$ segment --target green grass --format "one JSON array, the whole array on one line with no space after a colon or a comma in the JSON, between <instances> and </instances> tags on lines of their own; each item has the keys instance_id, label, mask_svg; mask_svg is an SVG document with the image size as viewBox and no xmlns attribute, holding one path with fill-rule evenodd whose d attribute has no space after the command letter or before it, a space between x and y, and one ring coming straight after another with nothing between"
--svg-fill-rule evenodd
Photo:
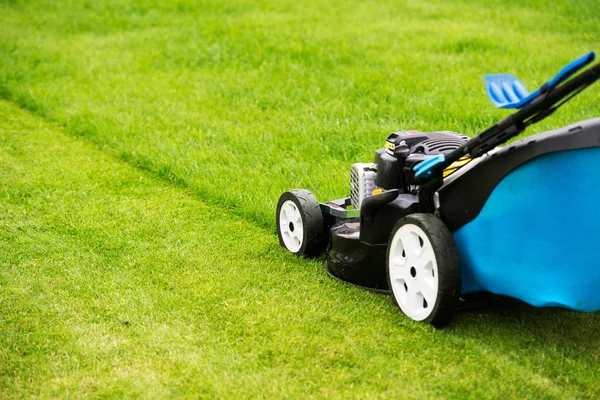
<instances>
[{"instance_id":1,"label":"green grass","mask_svg":"<svg viewBox=\"0 0 600 400\"><path fill-rule=\"evenodd\" d=\"M472 2L414 1L360 2L356 1L256 2L175 1L101 1L5 1L0 8L0 95L67 127L69 131L114 150L123 158L194 188L211 204L225 204L260 225L272 227L274 203L279 194L290 187L311 187L320 199L344 196L348 189L347 173L351 162L368 161L390 131L401 129L439 130L448 129L473 134L506 114L493 109L483 92L483 73L508 71L516 73L532 88L552 76L564 63L600 45L600 4L596 0L572 2L538 1L525 5L520 1L498 1L476 6ZM584 94L538 129L561 125L598 114L598 88Z\"/></svg>"},{"instance_id":2,"label":"green grass","mask_svg":"<svg viewBox=\"0 0 600 400\"><path fill-rule=\"evenodd\" d=\"M122 1L34 1L0 0L0 98L0 157L0 397L112 397L414 398L567 398L599 396L600 315L524 306L460 313L452 326L441 332L403 318L387 298L328 279L319 262L296 259L279 247L274 232L274 207L280 192L292 187L310 188L321 199L345 196L348 190L348 168L355 161L368 161L390 131L402 129L448 129L473 134L507 114L487 104L480 77L489 72L513 72L534 88L568 61L589 50L600 50L600 4L596 1L490 1L480 5L465 1L300 2ZM531 132L600 115L599 87L592 87Z\"/></svg>"},{"instance_id":3,"label":"green grass","mask_svg":"<svg viewBox=\"0 0 600 400\"><path fill-rule=\"evenodd\" d=\"M326 276L319 263L295 259L280 248L274 235L226 210L204 205L191 190L174 187L163 180L117 161L109 155L8 103L0 103L0 208L2 248L0 252L0 302L2 329L0 333L0 396L5 397L32 395L43 397L167 397L187 395L216 398L397 397L536 397L559 398L599 394L598 377L599 315L522 307L461 313L453 326L443 332L408 320L393 307L389 298L342 284Z\"/></svg>"}]
</instances>

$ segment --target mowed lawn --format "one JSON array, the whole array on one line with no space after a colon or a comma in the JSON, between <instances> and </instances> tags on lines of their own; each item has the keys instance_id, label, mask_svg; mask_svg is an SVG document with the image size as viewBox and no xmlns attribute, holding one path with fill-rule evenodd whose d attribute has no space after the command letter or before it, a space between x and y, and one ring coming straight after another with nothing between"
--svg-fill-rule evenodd
<instances>
[{"instance_id":1,"label":"mowed lawn","mask_svg":"<svg viewBox=\"0 0 600 400\"><path fill-rule=\"evenodd\" d=\"M598 1L490 1L479 4L466 1L294 2L220 1L36 1L0 0L0 122L0 397L39 397L362 398L598 398L600 394L600 315L517 306L458 313L452 325L441 332L403 317L387 296L361 290L328 278L320 260L297 259L279 247L274 227L274 208L280 192L293 187L311 188L321 200L348 195L348 169L353 162L370 160L389 132L401 129L454 130L473 135L506 114L489 104L482 87L483 73L514 72L533 90L567 62L589 50L600 50L600 5ZM579 96L532 132L600 115L600 84Z\"/></svg>"}]
</instances>

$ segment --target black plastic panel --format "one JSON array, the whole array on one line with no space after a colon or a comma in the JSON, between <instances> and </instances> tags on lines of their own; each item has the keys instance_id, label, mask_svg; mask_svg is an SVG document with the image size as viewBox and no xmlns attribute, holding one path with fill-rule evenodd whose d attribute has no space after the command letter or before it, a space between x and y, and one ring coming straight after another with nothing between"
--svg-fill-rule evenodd
<instances>
[{"instance_id":1,"label":"black plastic panel","mask_svg":"<svg viewBox=\"0 0 600 400\"><path fill-rule=\"evenodd\" d=\"M509 145L483 160L455 180L438 190L440 203L440 215L451 231L455 231L475 218L480 212L491 193L500 181L513 170L525 163L539 156L554 152L600 146L600 118L583 121L557 130L530 136ZM597 173L595 170L586 173ZM560 169L560 164L555 167ZM556 186L560 187L559 181Z\"/></svg>"}]
</instances>

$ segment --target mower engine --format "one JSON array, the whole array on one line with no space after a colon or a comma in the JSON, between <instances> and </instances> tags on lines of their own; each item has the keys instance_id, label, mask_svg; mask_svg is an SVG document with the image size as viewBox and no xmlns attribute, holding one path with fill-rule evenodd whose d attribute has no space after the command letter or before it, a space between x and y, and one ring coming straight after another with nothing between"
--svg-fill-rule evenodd
<instances>
[{"instance_id":1,"label":"mower engine","mask_svg":"<svg viewBox=\"0 0 600 400\"><path fill-rule=\"evenodd\" d=\"M375 190L382 189L386 190L399 189L404 193L411 193L416 190L413 167L422 161L434 155L447 153L456 149L466 142L469 138L461 134L449 131L431 132L406 131L402 132L394 132L387 137L385 147L376 151L374 163L354 163L350 170L350 197L353 208L359 209L363 200L372 195Z\"/></svg>"},{"instance_id":2,"label":"mower engine","mask_svg":"<svg viewBox=\"0 0 600 400\"><path fill-rule=\"evenodd\" d=\"M449 131L431 132L407 131L391 133L386 140L385 147L377 150L375 154L375 163L377 167L376 186L385 190L399 189L404 193L412 193L416 188L413 166L437 154L445 154L458 148L470 138L458 133Z\"/></svg>"}]
</instances>

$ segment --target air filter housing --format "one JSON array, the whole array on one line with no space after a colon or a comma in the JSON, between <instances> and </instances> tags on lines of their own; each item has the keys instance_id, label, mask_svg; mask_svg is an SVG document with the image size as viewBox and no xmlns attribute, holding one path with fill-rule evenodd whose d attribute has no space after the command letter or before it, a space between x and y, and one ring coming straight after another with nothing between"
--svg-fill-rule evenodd
<instances>
[{"instance_id":1,"label":"air filter housing","mask_svg":"<svg viewBox=\"0 0 600 400\"><path fill-rule=\"evenodd\" d=\"M350 190L351 204L355 209L359 209L363 199L372 195L372 192L377 188L375 184L376 172L376 164L372 163L356 163L351 166L350 173Z\"/></svg>"}]
</instances>

